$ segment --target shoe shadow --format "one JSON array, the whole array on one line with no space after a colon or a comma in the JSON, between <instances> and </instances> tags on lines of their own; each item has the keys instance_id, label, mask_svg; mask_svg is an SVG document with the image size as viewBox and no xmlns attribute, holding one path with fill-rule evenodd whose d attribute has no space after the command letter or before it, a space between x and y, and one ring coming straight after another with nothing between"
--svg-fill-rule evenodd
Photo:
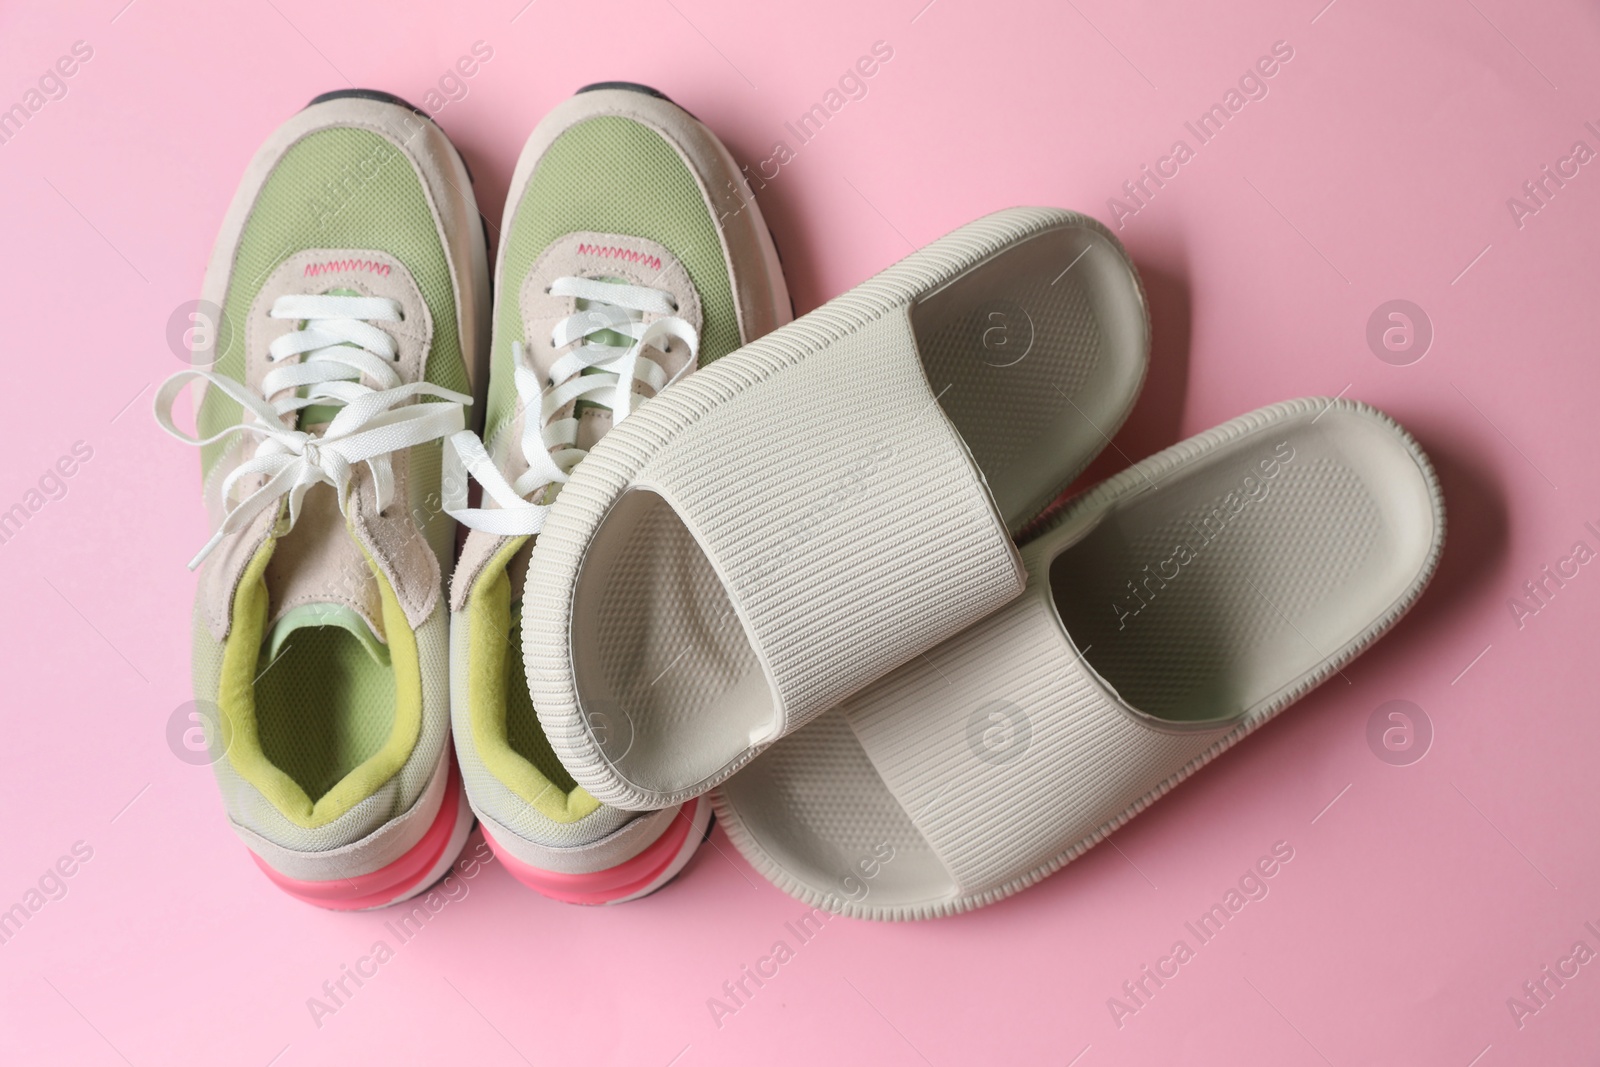
<instances>
[{"instance_id":1,"label":"shoe shadow","mask_svg":"<svg viewBox=\"0 0 1600 1067\"><path fill-rule=\"evenodd\" d=\"M1503 489L1488 477L1486 464L1469 459L1470 446L1442 429L1435 429L1426 416L1397 419L1416 437L1436 469L1444 495L1446 542L1432 582L1407 615L1393 630L1364 654L1360 663L1363 670L1376 670L1416 653L1405 636L1410 633L1421 633L1458 616L1471 605L1483 585L1491 578L1508 549L1510 514ZM1469 650L1462 660L1463 667L1475 650Z\"/></svg>"},{"instance_id":2,"label":"shoe shadow","mask_svg":"<svg viewBox=\"0 0 1600 1067\"><path fill-rule=\"evenodd\" d=\"M823 291L817 257L814 253L815 228L807 226L800 210L795 205L792 186L796 180L781 169L771 180L763 180L756 174L765 157L759 153L745 155L730 146L739 160L754 159L750 166L749 187L776 248L795 318L814 309L838 294Z\"/></svg>"},{"instance_id":3,"label":"shoe shadow","mask_svg":"<svg viewBox=\"0 0 1600 1067\"><path fill-rule=\"evenodd\" d=\"M776 183L770 183L757 194L756 199L778 254L794 317L798 317L819 306L835 295L823 291L819 272L816 268L817 258L813 253L813 233L796 216L789 206L790 202L776 188Z\"/></svg>"},{"instance_id":4,"label":"shoe shadow","mask_svg":"<svg viewBox=\"0 0 1600 1067\"><path fill-rule=\"evenodd\" d=\"M1179 440L1187 392L1192 314L1190 291L1185 275L1171 263L1137 263L1144 286L1151 319L1151 348L1148 373L1139 399L1124 426L1087 474L1092 477L1102 462L1109 466L1093 480L1098 481Z\"/></svg>"}]
</instances>

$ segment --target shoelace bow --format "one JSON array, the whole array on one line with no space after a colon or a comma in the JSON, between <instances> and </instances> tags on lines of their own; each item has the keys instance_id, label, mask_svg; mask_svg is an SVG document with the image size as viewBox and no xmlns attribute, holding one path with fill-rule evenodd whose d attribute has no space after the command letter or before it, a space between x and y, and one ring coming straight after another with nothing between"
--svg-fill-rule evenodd
<instances>
[{"instance_id":1,"label":"shoelace bow","mask_svg":"<svg viewBox=\"0 0 1600 1067\"><path fill-rule=\"evenodd\" d=\"M556 360L546 383L528 365L523 344L513 342L514 380L519 410L527 412L519 444L528 468L514 483L507 480L476 435L466 430L452 435L445 450L444 510L466 526L503 537L537 534L556 494L587 451L576 447L579 423L577 417L554 418L564 407L579 399L611 409L614 427L630 415L640 401L634 395L635 384L644 383L655 395L696 364L699 337L691 325L676 314L679 308L669 293L647 287L565 276L554 281L549 293L580 299L588 305L558 322L551 336L555 349L572 346ZM657 363L642 354L645 348L675 338L690 348L684 367L670 377ZM499 508L467 508L467 474L480 483ZM614 335L630 340L626 346L608 340ZM643 314L662 316L648 323L641 320Z\"/></svg>"},{"instance_id":2,"label":"shoelace bow","mask_svg":"<svg viewBox=\"0 0 1600 1067\"><path fill-rule=\"evenodd\" d=\"M270 317L303 321L303 327L278 336L269 347L268 362L285 363L264 375L259 395L233 378L202 370L183 370L166 379L155 398L155 418L166 432L187 444L204 447L238 435L260 437L255 453L228 474L221 487L224 520L189 565L195 569L225 537L249 524L264 510L288 496L288 529L297 522L305 492L318 483L335 487L341 512L348 515L350 487L356 464L365 462L370 470L380 513L392 501L394 486L391 454L462 431L471 397L424 382L404 383L394 365L398 352L392 336L371 323L402 321L400 304L388 298L326 295L286 295L273 302ZM189 436L173 424L172 405L185 386L196 378L221 391L255 416L205 438ZM316 434L296 428L294 415L315 405L340 408L326 427ZM265 482L236 502L232 496L240 481L265 476ZM440 398L435 402L406 404L420 395Z\"/></svg>"}]
</instances>

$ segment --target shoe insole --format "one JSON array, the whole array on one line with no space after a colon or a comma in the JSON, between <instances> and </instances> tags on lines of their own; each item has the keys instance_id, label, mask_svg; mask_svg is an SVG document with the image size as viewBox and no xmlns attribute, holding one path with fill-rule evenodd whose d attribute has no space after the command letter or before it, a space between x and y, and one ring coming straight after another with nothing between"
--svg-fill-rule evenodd
<instances>
[{"instance_id":1,"label":"shoe insole","mask_svg":"<svg viewBox=\"0 0 1600 1067\"><path fill-rule=\"evenodd\" d=\"M1148 338L1144 306L1133 271L1114 244L1094 230L1070 228L1052 230L1009 248L924 297L912 309L911 320L928 383L980 469L1008 528L1015 533L1051 503L1117 430L1144 375Z\"/></svg>"},{"instance_id":2,"label":"shoe insole","mask_svg":"<svg viewBox=\"0 0 1600 1067\"><path fill-rule=\"evenodd\" d=\"M1079 472L1124 417L1144 373L1147 339L1144 307L1134 274L1113 243L1089 228L1055 229L1004 249L921 300L911 309L911 323L931 388L979 466L1009 530L1021 529ZM691 788L738 759L773 729L777 714L768 680L714 569L668 502L649 490L633 490L619 500L587 548L572 624L573 665L584 695L584 712L602 752L619 774L637 787L666 792Z\"/></svg>"},{"instance_id":3,"label":"shoe insole","mask_svg":"<svg viewBox=\"0 0 1600 1067\"><path fill-rule=\"evenodd\" d=\"M350 772L378 752L392 732L396 692L392 668L376 661L350 632L335 625L299 629L289 636L276 659L259 667L255 688L257 728L262 752L272 763L294 780L314 803Z\"/></svg>"},{"instance_id":4,"label":"shoe insole","mask_svg":"<svg viewBox=\"0 0 1600 1067\"><path fill-rule=\"evenodd\" d=\"M1436 535L1432 497L1413 455L1390 429L1367 416L1331 409L1238 440L1112 504L1089 533L1053 559L1048 577L1059 617L1084 658L1136 710L1177 723L1225 726L1289 688L1359 637L1413 588ZM865 900L874 909L938 904L957 895L955 882L869 761L846 717L849 702L778 741L720 788L771 878L775 870L819 894ZM925 675L927 698L915 710L960 732L973 709L939 706L938 694L948 688L919 660L901 670ZM1062 776L1106 769L1060 767ZM994 670L1023 669L1023 665L994 663ZM997 826L1015 816L996 813Z\"/></svg>"},{"instance_id":5,"label":"shoe insole","mask_svg":"<svg viewBox=\"0 0 1600 1067\"><path fill-rule=\"evenodd\" d=\"M745 832L773 866L814 892L877 907L913 906L945 900L957 892L955 880L874 768L844 715L832 709L790 735L779 740L719 788L728 806L735 810Z\"/></svg>"},{"instance_id":6,"label":"shoe insole","mask_svg":"<svg viewBox=\"0 0 1600 1067\"><path fill-rule=\"evenodd\" d=\"M1172 722L1197 723L1232 719L1298 682L1304 674L1358 636L1409 588L1433 535L1432 503L1414 458L1392 431L1372 419L1341 408L1235 441L1113 505L1094 530L1056 558L1049 571L1055 603L1068 632L1091 666L1135 709Z\"/></svg>"}]
</instances>

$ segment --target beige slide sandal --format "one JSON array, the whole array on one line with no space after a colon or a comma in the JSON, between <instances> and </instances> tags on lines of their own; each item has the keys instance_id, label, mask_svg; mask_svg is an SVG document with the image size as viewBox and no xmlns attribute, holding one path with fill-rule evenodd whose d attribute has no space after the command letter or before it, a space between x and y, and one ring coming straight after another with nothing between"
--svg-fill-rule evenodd
<instances>
[{"instance_id":1,"label":"beige slide sandal","mask_svg":"<svg viewBox=\"0 0 1600 1067\"><path fill-rule=\"evenodd\" d=\"M1003 899L1080 855L1195 770L1342 668L1404 615L1430 579L1443 546L1444 504L1431 464L1410 435L1372 407L1346 400L1300 399L1261 409L1161 452L1071 501L1021 553L1030 578L1023 596L779 742L712 795L730 838L761 874L810 905L869 919L918 919L964 911Z\"/></svg>"},{"instance_id":2,"label":"beige slide sandal","mask_svg":"<svg viewBox=\"0 0 1600 1067\"><path fill-rule=\"evenodd\" d=\"M605 803L632 810L665 807L701 794L828 707L1020 595L1025 577L1013 539L1084 467L1122 423L1142 384L1149 344L1148 316L1138 277L1115 237L1091 218L1055 209L1017 208L982 218L931 244L843 296L683 380L644 405L594 447L555 502L531 557L524 600L524 652L530 692L551 745L576 781Z\"/></svg>"}]
</instances>

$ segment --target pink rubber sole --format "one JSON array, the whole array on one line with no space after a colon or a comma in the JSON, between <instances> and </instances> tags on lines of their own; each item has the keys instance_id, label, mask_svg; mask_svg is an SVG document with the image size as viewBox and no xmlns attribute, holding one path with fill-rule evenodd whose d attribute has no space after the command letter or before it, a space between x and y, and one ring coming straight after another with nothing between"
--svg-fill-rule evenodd
<instances>
[{"instance_id":1,"label":"pink rubber sole","mask_svg":"<svg viewBox=\"0 0 1600 1067\"><path fill-rule=\"evenodd\" d=\"M376 871L355 877L321 881L297 880L275 870L252 851L251 856L266 875L285 892L307 903L334 910L363 910L398 902L425 888L442 875L455 856L449 853L453 843L457 854L466 841L460 825L464 807L459 769L451 758L445 797L433 822L420 840L399 858Z\"/></svg>"},{"instance_id":2,"label":"pink rubber sole","mask_svg":"<svg viewBox=\"0 0 1600 1067\"><path fill-rule=\"evenodd\" d=\"M669 829L632 859L611 868L587 874L565 874L534 867L505 850L484 826L484 837L505 869L525 885L543 895L562 902L585 905L599 905L618 902L640 896L659 888L676 875L697 846L709 820L708 805L703 796L681 806Z\"/></svg>"}]
</instances>

